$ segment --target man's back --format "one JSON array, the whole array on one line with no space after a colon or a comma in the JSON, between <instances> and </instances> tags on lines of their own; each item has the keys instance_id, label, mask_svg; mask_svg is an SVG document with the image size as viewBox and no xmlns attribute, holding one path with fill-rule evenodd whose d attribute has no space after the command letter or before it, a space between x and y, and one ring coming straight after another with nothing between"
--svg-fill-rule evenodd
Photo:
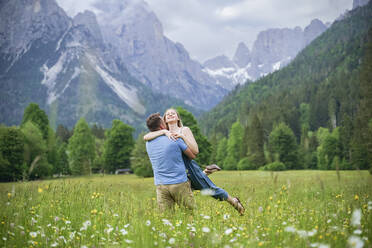
<instances>
[{"instance_id":1,"label":"man's back","mask_svg":"<svg viewBox=\"0 0 372 248\"><path fill-rule=\"evenodd\" d=\"M182 152L187 149L187 145L185 143L182 139L177 139L177 141L173 141L169 139L165 136L160 136L148 142L147 141L146 146L147 152L151 161L154 173L154 179L155 185L159 185L174 184L182 183L187 181L187 177L184 164L182 157Z\"/></svg>"}]
</instances>

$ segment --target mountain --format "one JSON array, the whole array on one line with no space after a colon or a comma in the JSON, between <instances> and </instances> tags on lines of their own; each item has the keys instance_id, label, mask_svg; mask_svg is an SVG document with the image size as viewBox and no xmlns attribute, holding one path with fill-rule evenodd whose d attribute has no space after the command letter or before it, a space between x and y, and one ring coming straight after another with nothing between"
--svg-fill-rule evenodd
<instances>
[{"instance_id":1,"label":"mountain","mask_svg":"<svg viewBox=\"0 0 372 248\"><path fill-rule=\"evenodd\" d=\"M115 0L110 0L95 4L95 7L99 10L97 15L98 21L104 35L105 41L115 52L124 63L131 75L147 86L158 92L164 93L183 100L188 104L200 109L209 109L218 103L221 98L228 92L225 89L216 84L215 79L204 72L202 66L196 61L192 60L182 44L173 42L164 36L162 25L154 13L144 1L140 0L127 0L123 1Z\"/></svg>"},{"instance_id":2,"label":"mountain","mask_svg":"<svg viewBox=\"0 0 372 248\"><path fill-rule=\"evenodd\" d=\"M144 127L144 117L149 113L162 110L172 105L179 105L191 108L183 102L173 97L154 92L148 87L140 82L129 73L123 60L105 40L94 13L87 11L80 13L72 19L52 0L36 0L32 1L12 0L0 2L0 13L2 17L0 25L0 122L10 125L19 124L26 106L31 102L35 102L48 113L52 125L63 124L72 127L81 117L85 117L88 122L101 124L108 127L113 119L120 119L129 124Z\"/></svg>"},{"instance_id":3,"label":"mountain","mask_svg":"<svg viewBox=\"0 0 372 248\"><path fill-rule=\"evenodd\" d=\"M263 126L266 139L276 123L283 122L290 126L299 140L301 136L302 128L306 125L311 132L321 127L328 127L332 128L343 125L355 117L360 99L361 90L359 89L361 68L365 57L368 33L372 34L372 3L369 4L355 9L347 13L343 19L336 21L323 33L300 52L293 61L285 67L266 76L252 83L237 88L224 98L221 103L200 118L201 129L211 137L220 138L228 135L231 125L238 120L244 125L249 125L254 116L258 116Z\"/></svg>"},{"instance_id":4,"label":"mountain","mask_svg":"<svg viewBox=\"0 0 372 248\"><path fill-rule=\"evenodd\" d=\"M259 33L251 51L248 48L243 42L239 44L232 60L225 58L224 63L217 66L214 64L215 58L208 60L204 63L205 71L216 79L219 84L230 90L237 85L245 83L247 80L254 81L259 78L282 68L295 58L297 54L313 40L326 30L327 26L317 19L314 19L303 31L299 26L293 29L285 28L280 29L276 28L266 30Z\"/></svg>"}]
</instances>

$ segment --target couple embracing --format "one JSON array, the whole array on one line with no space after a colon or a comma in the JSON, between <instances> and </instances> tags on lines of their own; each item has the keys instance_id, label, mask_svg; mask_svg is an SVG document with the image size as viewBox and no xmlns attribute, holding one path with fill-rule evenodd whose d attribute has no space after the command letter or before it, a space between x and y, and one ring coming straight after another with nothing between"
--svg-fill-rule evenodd
<instances>
[{"instance_id":1,"label":"couple embracing","mask_svg":"<svg viewBox=\"0 0 372 248\"><path fill-rule=\"evenodd\" d=\"M208 175L214 171L219 169L218 166L209 166L206 170L202 171L198 164L193 160L198 154L198 146L190 129L182 124L181 118L175 109L168 109L162 118L159 113L150 115L146 121L147 126L151 132L143 136L146 141L146 149L151 162L154 174L154 182L156 186L157 202L161 211L168 209L172 209L176 203L189 209L195 209L195 203L191 189L200 190L208 190L211 196L221 201L228 201L242 216L245 210L239 198L230 196L226 191L218 187L209 179Z\"/></svg>"}]
</instances>

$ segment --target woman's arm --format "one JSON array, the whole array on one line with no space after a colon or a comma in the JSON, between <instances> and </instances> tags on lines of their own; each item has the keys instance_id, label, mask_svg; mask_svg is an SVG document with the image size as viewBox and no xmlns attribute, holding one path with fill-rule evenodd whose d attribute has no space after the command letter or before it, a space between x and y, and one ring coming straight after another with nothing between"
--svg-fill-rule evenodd
<instances>
[{"instance_id":1,"label":"woman's arm","mask_svg":"<svg viewBox=\"0 0 372 248\"><path fill-rule=\"evenodd\" d=\"M198 145L196 141L190 128L184 126L183 129L183 134L179 135L179 137L183 139L192 152L196 155L199 153Z\"/></svg>"},{"instance_id":2,"label":"woman's arm","mask_svg":"<svg viewBox=\"0 0 372 248\"><path fill-rule=\"evenodd\" d=\"M163 129L161 130L155 131L147 133L147 134L143 136L145 137L143 137L145 141L148 141L156 138L160 136L165 135L169 138L173 140L175 140L169 131L165 129Z\"/></svg>"}]
</instances>

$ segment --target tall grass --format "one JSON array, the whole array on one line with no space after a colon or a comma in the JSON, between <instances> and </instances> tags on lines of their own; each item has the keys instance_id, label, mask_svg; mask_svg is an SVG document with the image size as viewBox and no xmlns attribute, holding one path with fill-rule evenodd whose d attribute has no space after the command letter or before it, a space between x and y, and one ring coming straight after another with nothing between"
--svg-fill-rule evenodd
<instances>
[{"instance_id":1,"label":"tall grass","mask_svg":"<svg viewBox=\"0 0 372 248\"><path fill-rule=\"evenodd\" d=\"M0 184L0 247L7 247L187 247L336 247L344 247L350 245L370 247L372 236L372 177L365 171L323 171L290 171L273 173L260 171L240 172L224 172L214 173L211 178L219 186L225 189L233 196L238 196L246 208L245 216L240 216L227 202L220 202L210 197L194 192L197 208L191 213L179 208L170 213L158 213L157 208L155 190L152 178L146 179L139 178L134 175L98 176L39 181Z\"/></svg>"}]
</instances>

